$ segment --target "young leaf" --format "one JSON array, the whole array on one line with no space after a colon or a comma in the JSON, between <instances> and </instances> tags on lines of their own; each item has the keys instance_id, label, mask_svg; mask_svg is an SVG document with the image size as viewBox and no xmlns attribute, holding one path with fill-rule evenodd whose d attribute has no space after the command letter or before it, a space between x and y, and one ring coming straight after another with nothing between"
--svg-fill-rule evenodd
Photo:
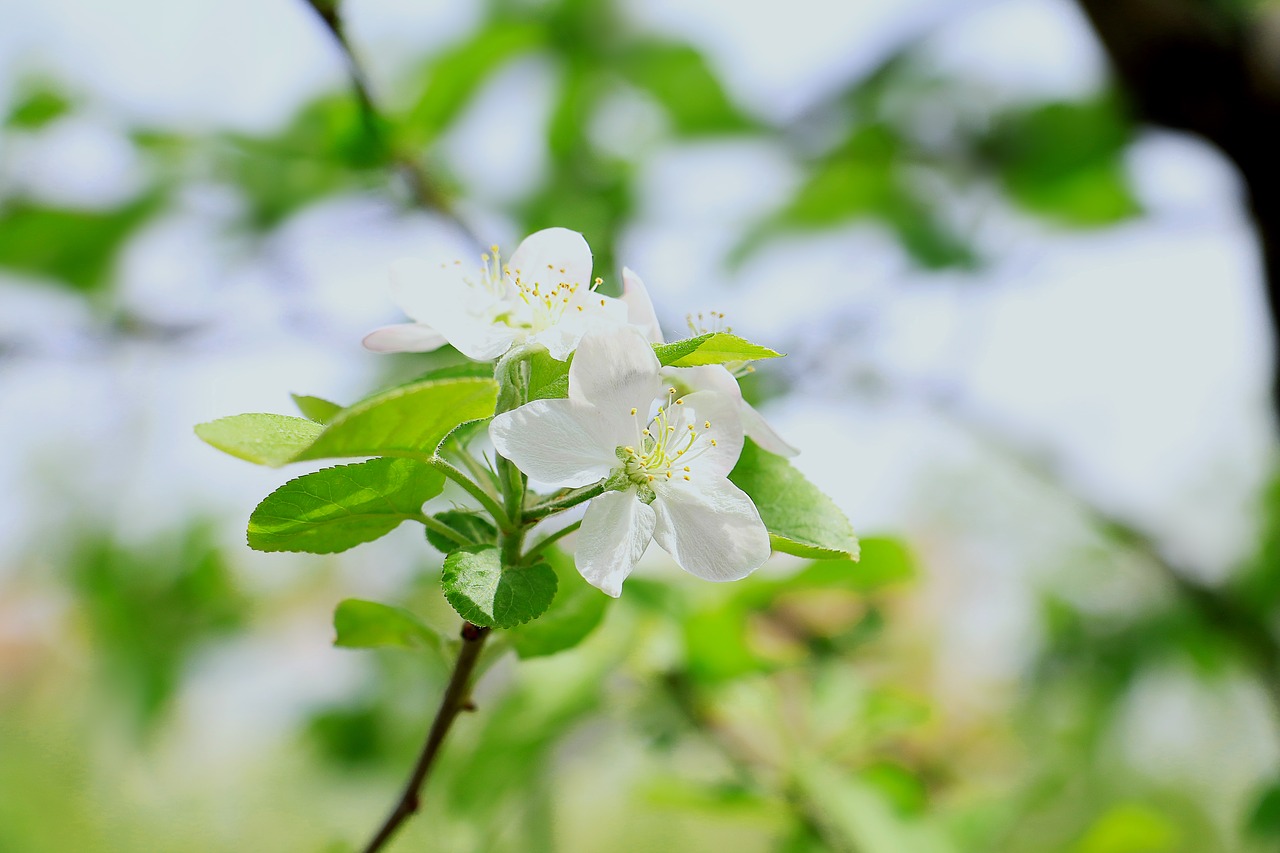
<instances>
[{"instance_id":1,"label":"young leaf","mask_svg":"<svg viewBox=\"0 0 1280 853\"><path fill-rule=\"evenodd\" d=\"M327 424L342 410L342 406L319 397L305 395L291 394L292 399L303 416L319 424Z\"/></svg>"},{"instance_id":2,"label":"young leaf","mask_svg":"<svg viewBox=\"0 0 1280 853\"><path fill-rule=\"evenodd\" d=\"M555 595L557 587L557 574L544 562L524 568L503 569L498 549L491 546L474 546L453 551L446 559L443 570L442 583L446 599L463 618L477 625L501 628L510 628L536 618L546 611Z\"/></svg>"},{"instance_id":3,"label":"young leaf","mask_svg":"<svg viewBox=\"0 0 1280 853\"><path fill-rule=\"evenodd\" d=\"M462 423L492 415L497 396L497 383L490 379L469 378L425 381L389 390L347 408L337 415L315 442L294 457L298 460L340 457L406 455L431 456L448 433Z\"/></svg>"},{"instance_id":4,"label":"young leaf","mask_svg":"<svg viewBox=\"0 0 1280 853\"><path fill-rule=\"evenodd\" d=\"M568 372L572 359L572 355L564 361L558 361L544 350L533 352L528 358L530 371L527 391L529 400L566 398L568 394Z\"/></svg>"},{"instance_id":5,"label":"young leaf","mask_svg":"<svg viewBox=\"0 0 1280 853\"><path fill-rule=\"evenodd\" d=\"M487 520L476 513L451 510L435 514L434 518L477 544L496 544L497 529ZM457 548L457 543L427 527L425 536L431 546L442 553L447 553Z\"/></svg>"},{"instance_id":6,"label":"young leaf","mask_svg":"<svg viewBox=\"0 0 1280 853\"><path fill-rule=\"evenodd\" d=\"M320 554L340 552L387 534L405 520L418 516L423 503L443 491L444 476L435 469L414 459L379 458L365 462L328 468L291 480L264 499L251 514L248 527L248 544L258 551L301 551Z\"/></svg>"},{"instance_id":7,"label":"young leaf","mask_svg":"<svg viewBox=\"0 0 1280 853\"><path fill-rule=\"evenodd\" d=\"M714 332L667 344L654 345L654 350L662 366L687 367L745 361L779 357L780 353L768 348L752 343L732 334L721 332Z\"/></svg>"},{"instance_id":8,"label":"young leaf","mask_svg":"<svg viewBox=\"0 0 1280 853\"><path fill-rule=\"evenodd\" d=\"M297 454L313 443L323 430L322 426L306 419L272 414L243 414L223 418L196 426L195 431L198 437L210 445L231 455L258 464L278 467L293 460Z\"/></svg>"},{"instance_id":9,"label":"young leaf","mask_svg":"<svg viewBox=\"0 0 1280 853\"><path fill-rule=\"evenodd\" d=\"M574 567L572 559L559 550L547 549L546 559L558 578L558 593L546 613L536 620L512 629L508 635L519 658L529 658L551 655L574 647L588 636L601 622L611 599L586 583Z\"/></svg>"},{"instance_id":10,"label":"young leaf","mask_svg":"<svg viewBox=\"0 0 1280 853\"><path fill-rule=\"evenodd\" d=\"M347 648L366 648L389 647L440 649L441 638L413 614L404 609L366 600L347 599L339 603L334 613L335 646Z\"/></svg>"},{"instance_id":11,"label":"young leaf","mask_svg":"<svg viewBox=\"0 0 1280 853\"><path fill-rule=\"evenodd\" d=\"M752 498L769 533L774 550L804 557L858 559L860 545L849 521L833 501L814 486L784 458L763 450L748 439L729 479Z\"/></svg>"}]
</instances>

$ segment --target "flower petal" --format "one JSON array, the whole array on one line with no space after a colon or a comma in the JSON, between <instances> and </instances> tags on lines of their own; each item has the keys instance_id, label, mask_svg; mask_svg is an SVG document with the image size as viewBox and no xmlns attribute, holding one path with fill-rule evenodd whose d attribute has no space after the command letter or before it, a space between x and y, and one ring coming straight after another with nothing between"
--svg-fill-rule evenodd
<instances>
[{"instance_id":1,"label":"flower petal","mask_svg":"<svg viewBox=\"0 0 1280 853\"><path fill-rule=\"evenodd\" d=\"M364 337L363 346L371 351L382 353L411 352L427 352L435 350L447 343L443 335L426 325L418 323L409 323L384 326L374 330Z\"/></svg>"},{"instance_id":2,"label":"flower petal","mask_svg":"<svg viewBox=\"0 0 1280 853\"><path fill-rule=\"evenodd\" d=\"M795 457L800 451L782 439L757 410L744 401L741 405L740 413L744 430L747 436L763 449L774 454L785 457Z\"/></svg>"},{"instance_id":3,"label":"flower petal","mask_svg":"<svg viewBox=\"0 0 1280 853\"><path fill-rule=\"evenodd\" d=\"M684 570L704 579L714 581L730 581L743 578L760 566L768 558L771 548L768 534L753 503L747 495L725 478L700 478L690 481L673 481L669 484L654 483L657 497L652 506L657 516L654 538Z\"/></svg>"},{"instance_id":4,"label":"flower petal","mask_svg":"<svg viewBox=\"0 0 1280 853\"><path fill-rule=\"evenodd\" d=\"M569 400L594 407L600 413L602 434L613 436L614 447L632 443L638 434L638 423L647 422L650 406L660 390L659 362L641 332L633 327L623 326L607 329L593 329L582 338L570 367L568 392Z\"/></svg>"},{"instance_id":5,"label":"flower petal","mask_svg":"<svg viewBox=\"0 0 1280 853\"><path fill-rule=\"evenodd\" d=\"M630 573L652 539L656 521L655 509L640 501L634 489L623 491L611 491L591 500L578 535L575 564L579 572L591 584L611 596L618 597L624 580Z\"/></svg>"},{"instance_id":6,"label":"flower petal","mask_svg":"<svg viewBox=\"0 0 1280 853\"><path fill-rule=\"evenodd\" d=\"M741 400L742 396L739 383L727 369L719 364L684 368L666 368L677 381L695 391L714 391Z\"/></svg>"},{"instance_id":7,"label":"flower petal","mask_svg":"<svg viewBox=\"0 0 1280 853\"><path fill-rule=\"evenodd\" d=\"M517 331L506 325L492 322L489 318L495 305L503 301L481 287L471 287L459 267L433 265L417 259L403 259L392 264L392 297L408 316L435 329L451 344L469 358L483 361L490 360L504 353L518 337Z\"/></svg>"},{"instance_id":8,"label":"flower petal","mask_svg":"<svg viewBox=\"0 0 1280 853\"><path fill-rule=\"evenodd\" d=\"M583 310L578 311L576 302L571 304L557 322L530 337L530 341L546 347L550 355L557 360L564 361L575 351L583 337L592 330L613 331L627 325L625 305L619 300L608 297L598 296L592 291L583 302Z\"/></svg>"},{"instance_id":9,"label":"flower petal","mask_svg":"<svg viewBox=\"0 0 1280 853\"><path fill-rule=\"evenodd\" d=\"M684 433L688 424L698 436L686 462L694 469L695 478L725 478L737 463L744 444L743 430L739 414L740 401L713 391L698 391L679 398L684 403L671 407L680 410L684 421L675 425L678 432Z\"/></svg>"},{"instance_id":10,"label":"flower petal","mask_svg":"<svg viewBox=\"0 0 1280 853\"><path fill-rule=\"evenodd\" d=\"M528 289L538 284L541 292L548 293L557 288L562 282L578 286L578 290L586 290L591 286L592 256L588 244L580 233L558 227L541 230L525 238L510 258L507 267Z\"/></svg>"},{"instance_id":11,"label":"flower petal","mask_svg":"<svg viewBox=\"0 0 1280 853\"><path fill-rule=\"evenodd\" d=\"M651 343L664 343L664 338L651 299L643 282L637 274L625 266L622 271L623 289L622 301L626 304L628 311L628 321L643 330Z\"/></svg>"},{"instance_id":12,"label":"flower petal","mask_svg":"<svg viewBox=\"0 0 1280 853\"><path fill-rule=\"evenodd\" d=\"M619 465L612 438L600 436L600 417L591 407L578 405L567 399L533 401L514 410L495 416L489 427L490 438L498 452L531 477L553 486L576 487L596 483Z\"/></svg>"}]
</instances>

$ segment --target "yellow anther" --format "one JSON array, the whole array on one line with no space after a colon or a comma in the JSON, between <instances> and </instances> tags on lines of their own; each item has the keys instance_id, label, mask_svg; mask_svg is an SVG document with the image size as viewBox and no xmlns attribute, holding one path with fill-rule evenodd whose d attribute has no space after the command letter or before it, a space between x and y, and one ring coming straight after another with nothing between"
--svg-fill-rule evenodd
<instances>
[{"instance_id":1,"label":"yellow anther","mask_svg":"<svg viewBox=\"0 0 1280 853\"><path fill-rule=\"evenodd\" d=\"M552 264L548 264L547 267L548 270L553 270L554 272L554 267Z\"/></svg>"},{"instance_id":2,"label":"yellow anther","mask_svg":"<svg viewBox=\"0 0 1280 853\"><path fill-rule=\"evenodd\" d=\"M649 430L645 428L642 432L642 434L646 436L650 436L651 434Z\"/></svg>"},{"instance_id":3,"label":"yellow anther","mask_svg":"<svg viewBox=\"0 0 1280 853\"><path fill-rule=\"evenodd\" d=\"M602 306L603 308L606 304L606 300L602 298L600 301L601 308Z\"/></svg>"},{"instance_id":4,"label":"yellow anther","mask_svg":"<svg viewBox=\"0 0 1280 853\"><path fill-rule=\"evenodd\" d=\"M717 446L717 442L715 439L711 439L710 442L712 446Z\"/></svg>"},{"instance_id":5,"label":"yellow anther","mask_svg":"<svg viewBox=\"0 0 1280 853\"><path fill-rule=\"evenodd\" d=\"M647 479L650 483L651 482L655 479L654 475L650 474L651 475L647 475Z\"/></svg>"},{"instance_id":6,"label":"yellow anther","mask_svg":"<svg viewBox=\"0 0 1280 853\"><path fill-rule=\"evenodd\" d=\"M711 425L710 421L705 421L704 424L704 428L706 429L710 429Z\"/></svg>"},{"instance_id":7,"label":"yellow anther","mask_svg":"<svg viewBox=\"0 0 1280 853\"><path fill-rule=\"evenodd\" d=\"M584 310L583 306L577 306L577 310L580 312L582 312Z\"/></svg>"},{"instance_id":8,"label":"yellow anther","mask_svg":"<svg viewBox=\"0 0 1280 853\"><path fill-rule=\"evenodd\" d=\"M674 402L678 405L683 405L684 401L682 397Z\"/></svg>"},{"instance_id":9,"label":"yellow anther","mask_svg":"<svg viewBox=\"0 0 1280 853\"><path fill-rule=\"evenodd\" d=\"M560 274L564 274L565 273L565 269L563 268L559 268L559 272Z\"/></svg>"},{"instance_id":10,"label":"yellow anther","mask_svg":"<svg viewBox=\"0 0 1280 853\"><path fill-rule=\"evenodd\" d=\"M672 472L668 470L666 473L666 478L669 479L672 477Z\"/></svg>"},{"instance_id":11,"label":"yellow anther","mask_svg":"<svg viewBox=\"0 0 1280 853\"><path fill-rule=\"evenodd\" d=\"M691 479L689 475L685 474L683 477L684 480L688 481Z\"/></svg>"},{"instance_id":12,"label":"yellow anther","mask_svg":"<svg viewBox=\"0 0 1280 853\"><path fill-rule=\"evenodd\" d=\"M690 472L691 470L692 469L688 466L684 466L683 470L686 472Z\"/></svg>"},{"instance_id":13,"label":"yellow anther","mask_svg":"<svg viewBox=\"0 0 1280 853\"><path fill-rule=\"evenodd\" d=\"M637 409L638 408L632 407L629 413L633 416L637 414Z\"/></svg>"}]
</instances>

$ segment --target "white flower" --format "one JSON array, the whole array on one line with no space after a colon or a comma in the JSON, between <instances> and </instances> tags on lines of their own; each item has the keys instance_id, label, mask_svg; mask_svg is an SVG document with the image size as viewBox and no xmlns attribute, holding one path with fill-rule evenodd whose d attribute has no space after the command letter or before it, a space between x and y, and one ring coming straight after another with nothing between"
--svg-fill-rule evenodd
<instances>
[{"instance_id":1,"label":"white flower","mask_svg":"<svg viewBox=\"0 0 1280 853\"><path fill-rule=\"evenodd\" d=\"M733 373L720 364L686 368L667 368L664 372L668 377L694 391L714 391L728 396L736 401L739 416L746 435L764 450L785 457L794 457L799 451L779 436L758 411L743 398L740 387ZM628 318L631 324L643 330L652 343L665 342L646 288L638 275L628 268L623 268L624 293L622 298L628 309Z\"/></svg>"},{"instance_id":2,"label":"white flower","mask_svg":"<svg viewBox=\"0 0 1280 853\"><path fill-rule=\"evenodd\" d=\"M600 280L592 280L592 254L582 234L563 228L550 228L532 234L521 243L506 265L502 264L496 245L490 254L484 254L478 275L469 274L460 261L435 265L416 259L399 260L392 268L392 294L399 307L416 322L379 328L364 338L364 346L376 352L426 352L449 343L470 358L482 361L493 360L519 344L540 344L557 360L565 360L592 325L626 323L626 307L620 301L595 292Z\"/></svg>"},{"instance_id":3,"label":"white flower","mask_svg":"<svg viewBox=\"0 0 1280 853\"><path fill-rule=\"evenodd\" d=\"M741 454L744 438L734 399L708 390L677 397L671 389L663 393L659 364L644 335L636 328L620 327L611 331L594 331L583 337L570 367L568 399L537 400L494 418L488 431L497 451L534 479L556 486L581 487L611 477L625 484L623 489L608 491L590 501L580 531L575 560L578 570L589 582L614 597L652 538L685 570L706 580L727 581L743 578L768 559L770 538L751 499L726 478ZM662 403L651 416L656 399Z\"/></svg>"}]
</instances>

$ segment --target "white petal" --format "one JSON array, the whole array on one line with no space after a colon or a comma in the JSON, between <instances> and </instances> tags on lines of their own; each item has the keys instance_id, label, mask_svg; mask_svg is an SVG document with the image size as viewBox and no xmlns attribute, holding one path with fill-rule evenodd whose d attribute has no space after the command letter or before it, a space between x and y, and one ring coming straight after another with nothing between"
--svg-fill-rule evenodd
<instances>
[{"instance_id":1,"label":"white petal","mask_svg":"<svg viewBox=\"0 0 1280 853\"><path fill-rule=\"evenodd\" d=\"M502 301L481 288L467 285L460 267L433 265L417 259L403 259L392 265L392 296L408 316L435 329L451 344L469 358L483 361L493 359L505 352L518 337L518 333L509 326L491 322L488 318L496 304Z\"/></svg>"},{"instance_id":2,"label":"white petal","mask_svg":"<svg viewBox=\"0 0 1280 853\"><path fill-rule=\"evenodd\" d=\"M578 535L575 563L578 570L588 582L613 597L619 597L622 584L644 552L653 535L656 519L654 509L639 500L634 489L623 491L611 491L591 500Z\"/></svg>"},{"instance_id":3,"label":"white petal","mask_svg":"<svg viewBox=\"0 0 1280 853\"><path fill-rule=\"evenodd\" d=\"M764 450L785 457L793 457L799 454L799 450L788 443L779 436L758 411L745 401L741 403L740 413L745 433L749 437Z\"/></svg>"},{"instance_id":4,"label":"white petal","mask_svg":"<svg viewBox=\"0 0 1280 853\"><path fill-rule=\"evenodd\" d=\"M427 352L435 350L447 343L443 335L428 326L418 323L408 323L381 327L369 333L363 340L363 346L371 351L382 353L411 352Z\"/></svg>"},{"instance_id":5,"label":"white petal","mask_svg":"<svg viewBox=\"0 0 1280 853\"><path fill-rule=\"evenodd\" d=\"M694 391L714 391L741 400L742 396L738 381L727 369L720 365L706 365L697 367L681 368L668 368L676 380Z\"/></svg>"},{"instance_id":6,"label":"white petal","mask_svg":"<svg viewBox=\"0 0 1280 853\"><path fill-rule=\"evenodd\" d=\"M660 389L659 363L651 347L639 330L628 325L606 329L593 329L582 338L570 367L568 393L570 401L593 406L600 413L604 433L613 437L616 446L634 443L638 431L637 420L642 423L648 420L649 408Z\"/></svg>"},{"instance_id":7,"label":"white petal","mask_svg":"<svg viewBox=\"0 0 1280 853\"><path fill-rule=\"evenodd\" d=\"M506 265L513 275L518 275L524 285L531 288L538 283L541 292L549 293L563 282L577 286L580 291L588 289L591 285L592 259L590 248L580 233L563 228L548 228L529 235L518 247Z\"/></svg>"},{"instance_id":8,"label":"white petal","mask_svg":"<svg viewBox=\"0 0 1280 853\"><path fill-rule=\"evenodd\" d=\"M490 438L498 452L531 477L553 486L576 487L596 483L620 464L615 454L617 444L599 435L601 419L590 407L579 406L568 400L535 400L514 410L495 416L489 427Z\"/></svg>"},{"instance_id":9,"label":"white petal","mask_svg":"<svg viewBox=\"0 0 1280 853\"><path fill-rule=\"evenodd\" d=\"M628 321L643 330L652 343L664 343L664 338L651 299L643 282L637 274L625 266L622 273L624 287L622 298L628 309Z\"/></svg>"},{"instance_id":10,"label":"white petal","mask_svg":"<svg viewBox=\"0 0 1280 853\"><path fill-rule=\"evenodd\" d=\"M568 311L553 325L531 336L530 340L547 348L550 355L557 360L564 361L574 352L585 335L595 330L611 332L626 325L624 317L625 310L617 300L608 299L608 302L618 305L618 310L612 312L596 303L594 310Z\"/></svg>"},{"instance_id":11,"label":"white petal","mask_svg":"<svg viewBox=\"0 0 1280 853\"><path fill-rule=\"evenodd\" d=\"M654 538L684 570L704 579L714 581L730 581L743 578L760 566L769 556L771 547L768 534L753 503L747 495L726 479L710 478L654 485L658 496L652 505L657 517Z\"/></svg>"},{"instance_id":12,"label":"white petal","mask_svg":"<svg viewBox=\"0 0 1280 853\"><path fill-rule=\"evenodd\" d=\"M725 478L737 463L744 444L743 430L739 414L740 402L726 395L711 391L698 391L681 397L683 404L671 407L683 414L683 422L676 424L677 431L683 433L689 425L698 436L686 462L693 470L695 478ZM713 439L717 442L713 445L709 442Z\"/></svg>"}]
</instances>

